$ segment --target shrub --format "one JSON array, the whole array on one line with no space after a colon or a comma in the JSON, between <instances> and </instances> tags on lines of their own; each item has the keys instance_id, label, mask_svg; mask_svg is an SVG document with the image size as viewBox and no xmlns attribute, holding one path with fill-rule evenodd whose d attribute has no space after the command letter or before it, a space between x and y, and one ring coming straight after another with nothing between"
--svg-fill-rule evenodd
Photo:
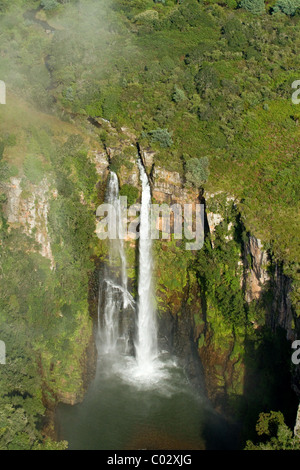
<instances>
[{"instance_id":1,"label":"shrub","mask_svg":"<svg viewBox=\"0 0 300 470\"><path fill-rule=\"evenodd\" d=\"M278 0L275 5L273 9L274 13L278 12L282 12L290 16L294 16L298 8L300 11L300 0Z\"/></svg>"},{"instance_id":2,"label":"shrub","mask_svg":"<svg viewBox=\"0 0 300 470\"><path fill-rule=\"evenodd\" d=\"M135 16L134 21L141 24L151 24L158 20L159 19L159 15L157 11L153 10L146 10L145 12L139 13L139 14Z\"/></svg>"},{"instance_id":3,"label":"shrub","mask_svg":"<svg viewBox=\"0 0 300 470\"><path fill-rule=\"evenodd\" d=\"M151 137L152 142L157 142L161 145L160 146L164 148L171 147L173 144L172 136L170 132L166 129L164 129L158 128L158 129L150 131L149 133Z\"/></svg>"},{"instance_id":4,"label":"shrub","mask_svg":"<svg viewBox=\"0 0 300 470\"><path fill-rule=\"evenodd\" d=\"M240 21L236 18L230 18L225 24L222 29L224 35L228 42L230 49L237 51L243 50L247 43L247 38L244 32L244 29Z\"/></svg>"},{"instance_id":5,"label":"shrub","mask_svg":"<svg viewBox=\"0 0 300 470\"><path fill-rule=\"evenodd\" d=\"M8 146L12 147L16 145L17 141L16 135L14 134L9 134L5 139L5 144Z\"/></svg>"},{"instance_id":6,"label":"shrub","mask_svg":"<svg viewBox=\"0 0 300 470\"><path fill-rule=\"evenodd\" d=\"M177 103L184 101L186 98L184 91L176 86L175 85L175 90L172 96L173 101Z\"/></svg>"},{"instance_id":7,"label":"shrub","mask_svg":"<svg viewBox=\"0 0 300 470\"><path fill-rule=\"evenodd\" d=\"M0 0L0 12L3 12L7 10L9 6L10 0Z\"/></svg>"},{"instance_id":8,"label":"shrub","mask_svg":"<svg viewBox=\"0 0 300 470\"><path fill-rule=\"evenodd\" d=\"M255 444L251 441L247 441L245 450L300 450L300 441L299 439L285 423L283 414L280 412L271 411L270 413L260 412L258 423L257 421L256 429L258 436L268 436L269 440Z\"/></svg>"},{"instance_id":9,"label":"shrub","mask_svg":"<svg viewBox=\"0 0 300 470\"><path fill-rule=\"evenodd\" d=\"M235 0L226 0L226 4L229 8L234 9L236 9L238 5L238 2Z\"/></svg>"},{"instance_id":10,"label":"shrub","mask_svg":"<svg viewBox=\"0 0 300 470\"><path fill-rule=\"evenodd\" d=\"M128 206L129 206L133 205L136 201L138 197L139 193L138 189L134 186L127 184L123 184L119 192L120 196L126 196L127 198L127 202Z\"/></svg>"},{"instance_id":11,"label":"shrub","mask_svg":"<svg viewBox=\"0 0 300 470\"><path fill-rule=\"evenodd\" d=\"M199 187L207 181L209 173L208 166L209 168L209 161L207 157L201 158L193 158L187 161L186 166L186 171L185 175L187 184L192 186Z\"/></svg>"},{"instance_id":12,"label":"shrub","mask_svg":"<svg viewBox=\"0 0 300 470\"><path fill-rule=\"evenodd\" d=\"M43 0L41 1L41 5L45 10L49 11L54 9L59 5L57 1L55 0Z\"/></svg>"},{"instance_id":13,"label":"shrub","mask_svg":"<svg viewBox=\"0 0 300 470\"><path fill-rule=\"evenodd\" d=\"M265 5L264 0L242 0L240 6L245 9L249 11L253 14L261 14L265 12Z\"/></svg>"},{"instance_id":14,"label":"shrub","mask_svg":"<svg viewBox=\"0 0 300 470\"><path fill-rule=\"evenodd\" d=\"M218 72L213 65L208 64L204 64L200 69L195 78L196 87L199 94L203 93L209 88L213 89L218 87L220 83L219 76Z\"/></svg>"}]
</instances>

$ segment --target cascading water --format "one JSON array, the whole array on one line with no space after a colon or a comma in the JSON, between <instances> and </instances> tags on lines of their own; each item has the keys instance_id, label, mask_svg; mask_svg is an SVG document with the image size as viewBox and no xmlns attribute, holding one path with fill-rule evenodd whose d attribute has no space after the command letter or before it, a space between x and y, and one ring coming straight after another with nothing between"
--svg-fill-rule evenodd
<instances>
[{"instance_id":1,"label":"cascading water","mask_svg":"<svg viewBox=\"0 0 300 470\"><path fill-rule=\"evenodd\" d=\"M122 321L120 314L129 306L134 308L134 301L128 290L128 282L126 264L126 259L122 234L122 213L119 195L119 185L117 175L111 171L108 183L106 195L106 200L114 209L116 220L116 239L108 239L108 265L105 265L103 276L100 282L99 291L98 314L98 323L99 351L106 353L112 353L117 351L118 347L122 344L122 352L126 352L126 346L128 343L128 332L121 327ZM100 314L103 308L103 316Z\"/></svg>"},{"instance_id":2,"label":"cascading water","mask_svg":"<svg viewBox=\"0 0 300 470\"><path fill-rule=\"evenodd\" d=\"M114 207L116 218L116 239L109 241L108 262L105 266L100 284L98 314L99 336L99 352L109 353L113 356L117 353L122 353L123 359L119 356L117 360L111 361L111 368L117 375L121 375L125 380L143 386L152 386L168 376L168 370L175 365L174 361L162 361L158 349L156 315L152 285L153 271L152 245L151 234L151 190L147 174L140 158L138 164L142 189L139 226L139 261L138 284L138 300L137 305L128 290L127 283L126 259L122 229L122 210L119 198L119 187L117 175L111 172L107 188L106 201ZM125 346L130 343L129 336L129 331L122 325L123 315L126 308L131 308L130 315L132 319L136 317L135 331L134 357Z\"/></svg>"},{"instance_id":3,"label":"cascading water","mask_svg":"<svg viewBox=\"0 0 300 470\"><path fill-rule=\"evenodd\" d=\"M153 368L154 362L158 355L157 342L157 329L155 312L153 299L152 278L153 272L152 251L151 228L150 222L151 206L151 191L148 177L141 161L138 162L142 187L142 195L140 215L139 260L138 304L137 331L137 340L135 345L136 351L136 357L138 368L147 375Z\"/></svg>"},{"instance_id":4,"label":"cascading water","mask_svg":"<svg viewBox=\"0 0 300 470\"><path fill-rule=\"evenodd\" d=\"M69 449L92 450L188 449L204 449L205 445L202 430L206 426L206 436L218 437L219 427L221 436L230 434L211 410L189 385L184 372L166 351L164 355L158 348L155 308L153 303L152 282L152 244L150 234L150 213L151 195L149 182L144 168L140 160L139 165L142 188L142 200L140 214L139 265L138 300L137 306L127 290L126 260L120 225L121 213L119 198L119 187L117 177L112 171L108 182L106 199L115 209L117 221L116 239L108 241L108 260L100 276L99 309L98 317L99 331L98 351L99 355L95 379L89 388L83 402L75 407L61 404L57 415L59 424L60 438L69 441ZM130 329L135 329L132 323L129 329L124 320L124 314L133 321L136 316L136 332L135 355L126 349Z\"/></svg>"},{"instance_id":5,"label":"cascading water","mask_svg":"<svg viewBox=\"0 0 300 470\"><path fill-rule=\"evenodd\" d=\"M121 283L123 290L123 295L124 307L126 308L128 304L128 292L127 288L128 282L126 267L126 259L124 247L124 241L122 235L122 213L119 195L119 186L117 174L111 171L110 176L108 187L108 195L107 199L110 204L115 208L116 218L116 240L110 240L109 260L112 265L114 256L117 252L121 263Z\"/></svg>"},{"instance_id":6,"label":"cascading water","mask_svg":"<svg viewBox=\"0 0 300 470\"><path fill-rule=\"evenodd\" d=\"M172 386L169 380L169 372L176 367L176 361L165 357L159 352L158 345L158 337L155 304L154 303L153 280L153 263L151 229L151 190L147 174L140 158L138 164L142 189L139 226L139 261L138 284L138 297L136 323L135 358L128 359L127 364L126 371L122 373L124 378L132 383L136 386L149 389L153 388L165 393L170 393Z\"/></svg>"}]
</instances>

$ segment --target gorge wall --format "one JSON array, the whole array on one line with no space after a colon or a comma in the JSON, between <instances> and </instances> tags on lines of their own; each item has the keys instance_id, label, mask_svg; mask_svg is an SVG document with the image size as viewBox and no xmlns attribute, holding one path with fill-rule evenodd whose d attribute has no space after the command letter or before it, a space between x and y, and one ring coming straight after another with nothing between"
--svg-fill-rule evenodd
<instances>
[{"instance_id":1,"label":"gorge wall","mask_svg":"<svg viewBox=\"0 0 300 470\"><path fill-rule=\"evenodd\" d=\"M240 418L247 409L250 424L254 429L259 412L274 408L283 409L287 414L287 419L293 426L299 395L298 369L291 365L291 342L296 338L299 331L299 323L291 301L292 281L284 272L282 264L273 258L271 250L265 247L262 241L246 230L238 202L234 195L221 192L212 193L188 187L179 172L166 170L157 164L154 150L137 147L134 138L124 129L126 137L120 146L106 147L105 151L97 156L100 179L104 182L110 164L117 171L121 186L138 186L138 172L135 159L139 152L151 182L153 202L160 204L191 204L201 203L205 205L205 246L198 252L189 252L184 249L184 244L171 238L158 240L154 243L157 310L159 318L160 342L179 357L189 376L195 385L206 392L216 409L229 418L233 416ZM131 281L135 285L134 262L135 243L130 240L127 247L130 261Z\"/></svg>"},{"instance_id":2,"label":"gorge wall","mask_svg":"<svg viewBox=\"0 0 300 470\"><path fill-rule=\"evenodd\" d=\"M151 182L153 202L172 204L202 203L205 207L205 245L197 252L186 251L184 242L171 237L154 241L156 296L159 325L160 346L174 352L179 358L189 377L196 386L206 393L216 409L228 417L240 417L245 410L249 410L251 426L256 420L259 412L276 407L287 411L292 422L299 397L299 369L292 369L290 344L297 336L300 326L291 301L292 281L284 272L281 264L274 259L270 249L265 248L263 242L247 231L235 196L222 192L211 192L188 187L179 172L167 170L157 163L154 150L140 147L128 129L122 129L122 137L110 127L109 132L113 134L114 143L106 142L103 148L90 148L89 159L94 165L97 176L98 202L103 201L109 168L115 169L122 189L136 188L140 197L139 171L135 161L139 152ZM35 241L35 250L49 261L49 267L55 274L56 262L49 222L50 203L58 197L56 185L46 179L26 190L20 178L11 178L4 189L7 198L4 209L10 227L18 228ZM74 335L73 359L58 358L54 361L45 355L40 362L45 384L51 384L50 391L57 401L74 404L82 399L86 386L92 375L96 356L90 319L84 306L85 313L78 314L78 327ZM97 307L99 271L106 256L100 245L93 259L98 267L90 278L90 313L94 315ZM132 293L136 294L136 243L128 238L126 245L129 283ZM85 208L89 206L95 210L82 193L79 203ZM57 316L63 319L64 313L57 308Z\"/></svg>"}]
</instances>

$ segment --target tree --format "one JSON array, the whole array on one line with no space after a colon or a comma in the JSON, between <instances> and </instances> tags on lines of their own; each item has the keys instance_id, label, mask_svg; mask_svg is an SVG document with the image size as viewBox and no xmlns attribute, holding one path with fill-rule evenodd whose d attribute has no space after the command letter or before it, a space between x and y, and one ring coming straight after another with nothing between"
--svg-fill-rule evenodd
<instances>
[{"instance_id":1,"label":"tree","mask_svg":"<svg viewBox=\"0 0 300 470\"><path fill-rule=\"evenodd\" d=\"M300 450L300 440L298 436L293 436L293 432L288 427L285 423L283 414L280 412L271 411L270 413L260 413L256 428L257 434L260 436L266 436L270 438L269 440L255 444L251 441L247 441L245 450Z\"/></svg>"},{"instance_id":2,"label":"tree","mask_svg":"<svg viewBox=\"0 0 300 470\"><path fill-rule=\"evenodd\" d=\"M167 129L163 129L159 128L149 132L152 142L158 142L162 148L164 148L171 147L173 144L172 135Z\"/></svg>"},{"instance_id":3,"label":"tree","mask_svg":"<svg viewBox=\"0 0 300 470\"><path fill-rule=\"evenodd\" d=\"M280 12L282 12L290 16L294 16L298 8L300 11L300 0L278 0L275 5L273 9L273 13Z\"/></svg>"},{"instance_id":4,"label":"tree","mask_svg":"<svg viewBox=\"0 0 300 470\"><path fill-rule=\"evenodd\" d=\"M49 11L54 9L59 5L57 1L55 0L42 0L41 3L41 5L44 9Z\"/></svg>"},{"instance_id":5,"label":"tree","mask_svg":"<svg viewBox=\"0 0 300 470\"><path fill-rule=\"evenodd\" d=\"M192 186L199 187L207 181L209 173L208 166L209 168L209 161L207 157L201 158L193 158L187 161L186 166L186 173L185 175L187 184Z\"/></svg>"},{"instance_id":6,"label":"tree","mask_svg":"<svg viewBox=\"0 0 300 470\"><path fill-rule=\"evenodd\" d=\"M200 69L195 78L196 87L199 94L202 94L209 88L213 89L218 87L220 82L218 73L214 66L210 64L204 64Z\"/></svg>"},{"instance_id":7,"label":"tree","mask_svg":"<svg viewBox=\"0 0 300 470\"><path fill-rule=\"evenodd\" d=\"M186 99L186 95L185 95L184 91L177 86L175 84L175 87L174 92L172 96L172 100L176 103L178 103L184 101Z\"/></svg>"},{"instance_id":8,"label":"tree","mask_svg":"<svg viewBox=\"0 0 300 470\"><path fill-rule=\"evenodd\" d=\"M259 15L265 12L265 5L264 0L242 0L240 6L245 9L249 11L253 14L255 14Z\"/></svg>"}]
</instances>

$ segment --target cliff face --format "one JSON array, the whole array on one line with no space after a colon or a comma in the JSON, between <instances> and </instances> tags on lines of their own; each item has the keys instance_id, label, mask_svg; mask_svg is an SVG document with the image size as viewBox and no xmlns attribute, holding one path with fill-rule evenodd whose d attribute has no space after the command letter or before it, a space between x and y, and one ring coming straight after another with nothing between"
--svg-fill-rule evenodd
<instances>
[{"instance_id":1,"label":"cliff face","mask_svg":"<svg viewBox=\"0 0 300 470\"><path fill-rule=\"evenodd\" d=\"M290 297L292 282L283 272L282 266L274 260L259 238L245 230L239 210L239 202L233 195L220 192L199 194L196 190L187 187L179 173L161 168L156 162L155 153L150 149L136 148L133 137L127 137L120 146L106 148L107 161L103 159L102 176L106 178L108 161L113 165L119 164L117 171L121 185L128 184L139 188L139 177L136 161L138 151L151 181L153 201L158 204L189 204L204 203L206 208L206 237L212 250L211 255L187 252L179 241L169 239L157 240L154 244L157 309L158 309L161 342L179 356L195 384L205 390L217 409L224 412L233 398L243 397L249 387L249 372L247 368L250 343L259 346L266 327L274 333L274 343L278 327L284 330L286 339L290 341L295 338L297 327ZM201 277L206 270L205 262L209 271L215 269L214 276L219 277L220 288L227 285L232 294L228 307L230 318L230 305L238 304L247 319L247 332L242 324L234 324L235 319L228 321L224 316L223 305L218 305L220 293L207 277L203 284ZM202 275L197 267L204 260ZM236 313L240 308L235 305Z\"/></svg>"},{"instance_id":2,"label":"cliff face","mask_svg":"<svg viewBox=\"0 0 300 470\"><path fill-rule=\"evenodd\" d=\"M215 312L216 305L211 300L209 293L205 293L206 303L206 324L199 352L206 376L208 394L217 407L226 412L229 404L234 396L239 396L251 404L251 396L255 394L257 402L265 403L265 406L286 406L288 400L295 402L300 398L299 375L299 366L292 367L291 358L291 343L299 334L299 323L291 299L293 288L292 280L285 274L283 265L273 258L272 254L264 246L261 240L246 231L238 209L238 202L231 196L224 194L205 195L209 234L213 251L221 246L225 254L229 240L236 241L236 275L244 301L244 309L247 320L252 326L248 327L246 335L237 325L232 331L227 330L224 324L218 322L217 317L222 322L220 312ZM234 216L230 215L230 205L236 209ZM277 387L281 380L285 381L285 388ZM267 384L264 375L272 380ZM263 397L262 389L270 398ZM226 271L222 276L226 284ZM269 348L271 358L267 358ZM290 414L291 424L293 419Z\"/></svg>"},{"instance_id":3,"label":"cliff face","mask_svg":"<svg viewBox=\"0 0 300 470\"><path fill-rule=\"evenodd\" d=\"M244 291L244 295L246 302L250 304L253 301L259 301L267 291L271 291L272 295L272 299L267 314L267 322L273 328L279 326L286 331L286 335L289 340L293 340L296 334L294 322L295 316L290 297L292 290L292 280L284 274L282 264L273 259L269 252L264 247L262 241L253 235L247 232L246 237L241 243L239 266L242 266L241 286ZM205 195L207 206L207 216L210 236L213 244L216 227L220 225L226 217L226 214L221 214L216 211L214 199L215 195ZM224 243L231 239L232 235L230 233L233 225L230 221L227 226L228 234L224 234ZM225 195L227 205L234 201L234 197Z\"/></svg>"},{"instance_id":4,"label":"cliff face","mask_svg":"<svg viewBox=\"0 0 300 470\"><path fill-rule=\"evenodd\" d=\"M22 189L22 179L13 177L10 181L4 188L7 198L6 204L4 208L6 218L11 227L19 227L27 235L34 238L38 244L40 254L50 260L52 269L54 266L54 259L52 254L51 245L48 229L48 218L50 199L57 196L56 190L51 189L49 181L45 177L38 185L31 185L30 192Z\"/></svg>"},{"instance_id":5,"label":"cliff face","mask_svg":"<svg viewBox=\"0 0 300 470\"><path fill-rule=\"evenodd\" d=\"M245 275L244 280L245 297L246 301L250 303L254 300L259 300L264 293L268 290L272 293L272 300L269 306L267 317L267 321L271 328L274 329L279 326L285 330L287 339L293 341L296 334L294 321L295 317L290 297L292 290L292 282L290 278L284 274L282 264L273 260L269 253L264 249L261 241L252 235L249 235L247 240L244 245L244 271Z\"/></svg>"},{"instance_id":6,"label":"cliff face","mask_svg":"<svg viewBox=\"0 0 300 470\"><path fill-rule=\"evenodd\" d=\"M68 350L62 351L60 358L55 357L52 346L48 349L47 345L43 344L41 334L41 341L35 339L35 348L34 353L37 359L39 372L42 378L44 395L43 400L48 407L53 407L53 399L69 404L74 404L82 399L88 376L91 372L96 359L92 335L92 324L89 317L88 312L83 300L82 306L78 307L77 317L72 319L74 326L73 332L75 341L68 343ZM33 184L24 177L13 177L7 182L2 184L1 188L6 198L3 208L4 216L7 222L9 232L16 229L29 237L30 252L39 254L50 261L45 290L50 291L52 287L51 282L61 283L61 277L57 272L56 260L52 249L53 245L49 227L49 217L51 209L51 203L59 197L53 182L45 176L39 183ZM50 327L48 333L51 341L59 343L61 336L65 334L64 329L60 326L65 320L63 305L65 299L57 298L59 294L54 293L52 298L51 309L51 322L56 322L59 333L55 338L51 337ZM41 279L41 300L45 297L43 279ZM22 250L23 246L18 246L16 250ZM33 331L35 327L33 323L31 327ZM35 262L40 263L37 257Z\"/></svg>"},{"instance_id":7,"label":"cliff face","mask_svg":"<svg viewBox=\"0 0 300 470\"><path fill-rule=\"evenodd\" d=\"M299 404L296 420L295 426L294 429L294 435L299 437L300 439L300 404Z\"/></svg>"},{"instance_id":8,"label":"cliff face","mask_svg":"<svg viewBox=\"0 0 300 470\"><path fill-rule=\"evenodd\" d=\"M258 300L266 283L270 278L268 271L267 271L270 264L269 256L263 248L261 241L252 235L249 235L244 245L244 260L243 258L245 278L244 279L245 298L248 303L254 300Z\"/></svg>"},{"instance_id":9,"label":"cliff face","mask_svg":"<svg viewBox=\"0 0 300 470\"><path fill-rule=\"evenodd\" d=\"M213 249L221 240L224 250L236 241L235 262L235 275L240 287L240 295L244 299L245 311L249 310L248 316L253 332L258 342L264 328L269 328L274 334L274 343L278 328L283 330L288 344L297 337L297 322L291 301L292 281L284 274L281 264L272 258L260 239L245 231L238 209L238 202L232 194L203 194L202 202L205 199L208 234ZM208 295L200 288L187 267L188 280L181 290L174 293L173 297L162 294L162 298L168 301L169 312L174 317L172 342L177 352L188 352L181 346L192 342L198 352L197 357L190 352L188 357L194 359L187 366L193 377L200 364L201 374L209 397L219 410L226 410L230 396L242 396L246 391L249 372L245 367L245 333L238 327L231 328L227 326ZM156 168L150 163L153 186L153 195L161 202L171 203L175 201L184 204L193 200L199 202L198 195L189 193L183 186L178 174ZM291 377L291 385L298 395L299 387L297 378L299 374L296 369ZM187 298L193 298L192 302L186 303ZM161 271L169 268L161 266ZM187 341L187 329L190 333ZM287 374L290 367L287 363Z\"/></svg>"}]
</instances>

